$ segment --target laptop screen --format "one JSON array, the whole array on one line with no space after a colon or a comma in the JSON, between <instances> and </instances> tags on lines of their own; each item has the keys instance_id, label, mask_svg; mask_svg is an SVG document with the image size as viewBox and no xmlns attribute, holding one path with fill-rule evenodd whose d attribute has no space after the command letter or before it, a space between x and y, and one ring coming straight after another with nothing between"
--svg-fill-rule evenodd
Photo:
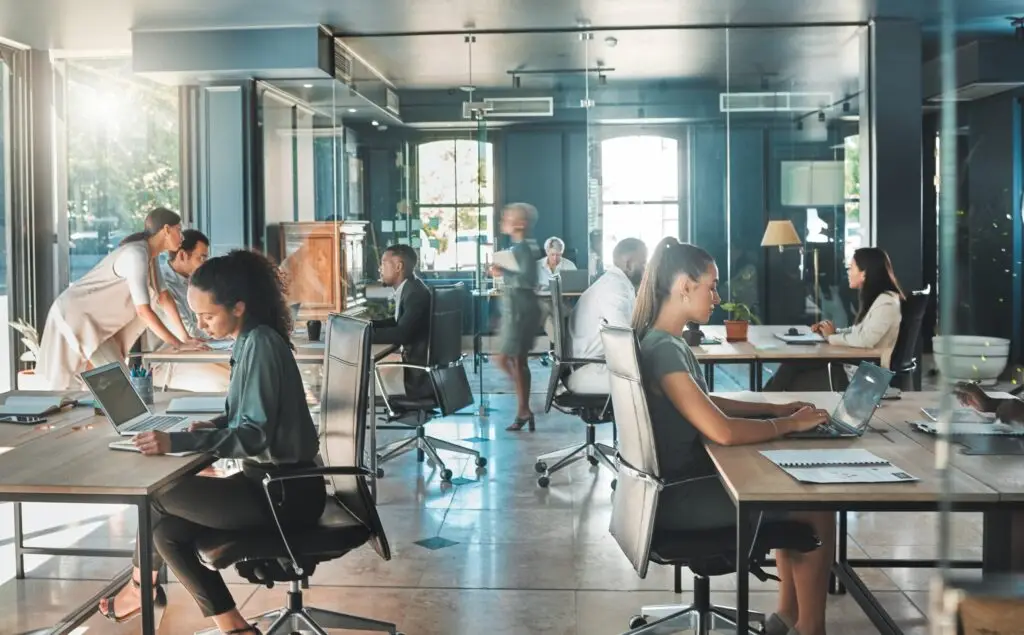
<instances>
[{"instance_id":1,"label":"laptop screen","mask_svg":"<svg viewBox=\"0 0 1024 635\"><path fill-rule=\"evenodd\" d=\"M852 378L841 400L832 416L836 420L855 430L866 427L887 389L894 373L873 364L862 363Z\"/></svg>"},{"instance_id":2,"label":"laptop screen","mask_svg":"<svg viewBox=\"0 0 1024 635\"><path fill-rule=\"evenodd\" d=\"M82 377L88 386L101 407L105 410L110 420L117 426L124 424L141 415L147 414L148 410L130 382L121 364L116 362L82 373Z\"/></svg>"}]
</instances>

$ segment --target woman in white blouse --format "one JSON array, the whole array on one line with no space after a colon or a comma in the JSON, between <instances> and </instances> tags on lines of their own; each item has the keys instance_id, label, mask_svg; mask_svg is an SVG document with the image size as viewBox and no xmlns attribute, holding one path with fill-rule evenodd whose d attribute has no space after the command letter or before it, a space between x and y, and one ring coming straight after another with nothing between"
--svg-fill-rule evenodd
<instances>
[{"instance_id":1,"label":"woman in white blouse","mask_svg":"<svg viewBox=\"0 0 1024 635\"><path fill-rule=\"evenodd\" d=\"M881 365L888 369L891 355L898 336L901 319L901 301L904 295L893 271L890 259L884 250L872 247L856 249L847 269L850 289L859 290L859 312L852 327L838 328L829 320L812 325L811 330L824 336L830 344L860 348L879 349L883 351ZM803 363L784 363L763 389L767 391L805 391L830 390L828 364L817 362ZM838 389L844 388L847 382L840 365L833 365L832 385Z\"/></svg>"}]
</instances>

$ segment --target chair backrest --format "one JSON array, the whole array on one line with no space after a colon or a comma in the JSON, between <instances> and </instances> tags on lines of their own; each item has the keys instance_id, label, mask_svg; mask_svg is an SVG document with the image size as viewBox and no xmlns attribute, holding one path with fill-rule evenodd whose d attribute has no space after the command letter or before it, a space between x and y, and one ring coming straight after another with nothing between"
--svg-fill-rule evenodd
<instances>
[{"instance_id":1,"label":"chair backrest","mask_svg":"<svg viewBox=\"0 0 1024 635\"><path fill-rule=\"evenodd\" d=\"M550 412L560 383L569 375L569 369L561 361L572 357L571 343L569 337L567 321L563 308L560 276L554 275L551 280L549 289L552 306L551 320L553 329L552 334L554 346L553 360L545 401L544 412Z\"/></svg>"},{"instance_id":2,"label":"chair backrest","mask_svg":"<svg viewBox=\"0 0 1024 635\"><path fill-rule=\"evenodd\" d=\"M335 467L363 467L370 373L372 369L372 327L369 321L338 314L330 314L327 325L321 394L320 425L320 454L325 465ZM372 546L383 559L390 560L390 548L365 476L331 476L330 480L336 500L370 530Z\"/></svg>"},{"instance_id":3,"label":"chair backrest","mask_svg":"<svg viewBox=\"0 0 1024 635\"><path fill-rule=\"evenodd\" d=\"M655 449L655 440L640 368L640 352L632 329L619 327L604 326L601 332L618 435L618 459L620 467L612 509L610 532L641 578L646 576L660 492L660 470Z\"/></svg>"},{"instance_id":4,"label":"chair backrest","mask_svg":"<svg viewBox=\"0 0 1024 635\"><path fill-rule=\"evenodd\" d=\"M892 352L890 362L890 369L895 372L913 368L916 362L917 347L921 332L923 321L931 299L931 290L930 286L922 290L915 291L901 303L901 320L897 339Z\"/></svg>"},{"instance_id":5,"label":"chair backrest","mask_svg":"<svg viewBox=\"0 0 1024 635\"><path fill-rule=\"evenodd\" d=\"M431 302L430 337L428 355L428 365L433 367L447 365L458 361L462 356L462 315L464 294L464 285L460 283L452 285L431 287Z\"/></svg>"}]
</instances>

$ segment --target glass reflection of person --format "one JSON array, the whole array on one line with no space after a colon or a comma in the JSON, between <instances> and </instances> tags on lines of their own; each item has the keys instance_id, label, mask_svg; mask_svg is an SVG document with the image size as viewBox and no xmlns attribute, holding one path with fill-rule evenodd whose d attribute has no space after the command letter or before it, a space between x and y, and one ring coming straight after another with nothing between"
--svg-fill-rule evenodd
<instances>
[{"instance_id":1,"label":"glass reflection of person","mask_svg":"<svg viewBox=\"0 0 1024 635\"><path fill-rule=\"evenodd\" d=\"M37 374L43 377L51 390L67 390L77 386L79 373L88 368L126 359L130 349L148 328L173 350L202 347L199 342L188 335L173 298L165 287L155 260L160 254L178 249L182 241L181 218L176 212L157 207L146 216L144 230L126 237L116 249L105 257L92 269L62 292L50 308L41 339ZM161 319L153 307L154 298L170 321L170 329Z\"/></svg>"},{"instance_id":2,"label":"glass reflection of person","mask_svg":"<svg viewBox=\"0 0 1024 635\"><path fill-rule=\"evenodd\" d=\"M502 211L501 232L510 237L513 243L511 250L516 262L515 272L492 264L491 275L502 277L504 282L501 310L501 321L499 335L499 352L496 359L498 365L514 383L517 399L517 413L513 423L506 429L517 432L527 425L530 431L535 430L535 419L529 404L531 376L528 364L528 356L541 324L541 310L536 292L537 282L537 247L530 235L537 218L537 209L528 203L512 203Z\"/></svg>"}]
</instances>

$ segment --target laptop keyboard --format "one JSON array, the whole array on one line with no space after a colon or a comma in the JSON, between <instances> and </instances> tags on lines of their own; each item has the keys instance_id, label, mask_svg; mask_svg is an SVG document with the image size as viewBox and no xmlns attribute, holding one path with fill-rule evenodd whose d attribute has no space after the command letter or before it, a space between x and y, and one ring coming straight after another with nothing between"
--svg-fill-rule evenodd
<instances>
[{"instance_id":1,"label":"laptop keyboard","mask_svg":"<svg viewBox=\"0 0 1024 635\"><path fill-rule=\"evenodd\" d=\"M154 416L139 422L131 427L131 431L137 432L156 430L166 430L175 427L186 419L186 417L176 416Z\"/></svg>"}]
</instances>

